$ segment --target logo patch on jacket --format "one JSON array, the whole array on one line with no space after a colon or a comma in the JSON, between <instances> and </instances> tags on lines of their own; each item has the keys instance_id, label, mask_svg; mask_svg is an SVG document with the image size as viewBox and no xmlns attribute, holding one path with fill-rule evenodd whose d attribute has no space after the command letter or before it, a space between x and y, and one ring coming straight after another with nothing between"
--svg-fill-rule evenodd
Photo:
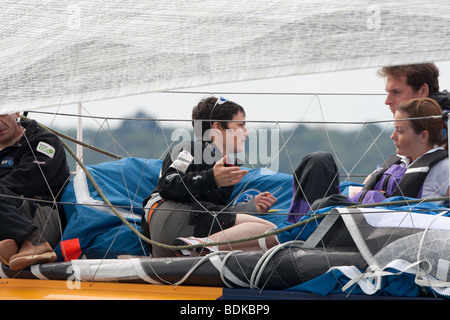
<instances>
[{"instance_id":1,"label":"logo patch on jacket","mask_svg":"<svg viewBox=\"0 0 450 320\"><path fill-rule=\"evenodd\" d=\"M179 154L176 160L169 166L185 174L188 167L192 162L194 158L188 151L184 150L179 153Z\"/></svg>"},{"instance_id":2,"label":"logo patch on jacket","mask_svg":"<svg viewBox=\"0 0 450 320\"><path fill-rule=\"evenodd\" d=\"M55 153L55 148L49 144L41 141L38 145L36 149L37 151L46 155L52 159Z\"/></svg>"},{"instance_id":3,"label":"logo patch on jacket","mask_svg":"<svg viewBox=\"0 0 450 320\"><path fill-rule=\"evenodd\" d=\"M1 159L0 163L0 167L3 168L12 168L14 164L13 157L6 157L2 159Z\"/></svg>"}]
</instances>

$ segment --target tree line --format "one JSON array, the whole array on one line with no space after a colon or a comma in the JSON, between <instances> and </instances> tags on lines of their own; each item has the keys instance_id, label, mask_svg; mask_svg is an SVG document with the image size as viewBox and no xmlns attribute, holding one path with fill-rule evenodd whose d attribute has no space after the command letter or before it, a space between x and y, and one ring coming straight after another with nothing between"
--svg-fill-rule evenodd
<instances>
[{"instance_id":1,"label":"tree line","mask_svg":"<svg viewBox=\"0 0 450 320\"><path fill-rule=\"evenodd\" d=\"M341 176L352 175L350 181L360 182L363 177L372 171L389 156L395 153L395 148L390 138L391 132L376 125L362 125L351 130L343 130L321 126L297 125L286 128L278 128L276 133L275 142L267 137L257 137L261 139L267 139L267 157L277 164L275 168L277 172L291 173L303 157L309 153L317 151L328 151L335 157ZM83 132L84 142L123 157L129 157L163 159L171 145L178 142L172 135L176 127L169 127L162 125L155 121L141 120L124 120L114 129L98 129L85 128ZM115 160L107 156L84 148L83 162L88 165ZM253 163L243 163L248 167L271 167L267 162ZM76 137L76 129L59 130L70 136ZM75 162L69 154L68 159L71 168L75 168ZM277 150L271 150L269 144L277 143ZM68 141L69 146L75 150L77 145ZM276 131L268 129L269 134ZM247 145L247 152L251 151Z\"/></svg>"}]
</instances>

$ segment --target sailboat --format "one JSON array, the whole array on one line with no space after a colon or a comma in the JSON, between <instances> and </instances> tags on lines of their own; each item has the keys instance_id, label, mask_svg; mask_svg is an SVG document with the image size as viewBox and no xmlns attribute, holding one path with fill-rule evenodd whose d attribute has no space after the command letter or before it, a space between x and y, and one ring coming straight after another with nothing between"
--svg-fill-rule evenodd
<instances>
[{"instance_id":1,"label":"sailboat","mask_svg":"<svg viewBox=\"0 0 450 320\"><path fill-rule=\"evenodd\" d=\"M2 31L1 114L34 110L120 97L221 83L282 77L390 65L450 60L448 42L440 41L448 25L447 3L414 1L407 4L380 1L375 5L353 1L327 2L311 1L260 1L256 2L220 1L171 2L95 1L74 4L67 0L54 3L35 1L25 3L14 1L2 6ZM1 297L13 299L286 299L416 298L421 299L447 298L450 293L447 278L449 262L447 244L449 224L447 208L422 201L396 202L371 208L329 208L323 212L314 212L296 225L282 222L292 196L292 175L270 172L265 168L254 168L230 198L235 201L252 195L250 190L268 186L283 187L272 215L266 216L279 224L275 231L282 240L281 245L267 251L245 252L218 252L202 257L164 259L151 257L145 249L145 238L139 229L142 200L156 184L162 160L128 157L87 166L82 163L80 154L72 153L79 168L62 195L67 222L60 244L54 248L60 258L57 263L36 265L16 273L1 266ZM369 241L382 227L390 239L382 244ZM387 216L391 217L389 226L384 223ZM393 236L392 229L401 231ZM82 144L81 134L76 142ZM401 259L397 252L405 252Z\"/></svg>"}]
</instances>

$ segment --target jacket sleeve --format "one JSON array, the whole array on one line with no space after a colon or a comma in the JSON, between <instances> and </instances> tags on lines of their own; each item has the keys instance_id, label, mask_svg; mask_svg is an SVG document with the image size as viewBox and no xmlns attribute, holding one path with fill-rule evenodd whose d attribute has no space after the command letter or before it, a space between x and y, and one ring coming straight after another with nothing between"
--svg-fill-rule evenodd
<instances>
[{"instance_id":1,"label":"jacket sleeve","mask_svg":"<svg viewBox=\"0 0 450 320\"><path fill-rule=\"evenodd\" d=\"M162 198L176 201L180 201L192 199L192 196L204 196L210 191L218 188L214 179L213 168L202 168L202 165L194 164L192 159L187 156L183 156L180 151L180 154L173 162L169 153L162 164L161 175L158 181L158 191Z\"/></svg>"},{"instance_id":2,"label":"jacket sleeve","mask_svg":"<svg viewBox=\"0 0 450 320\"><path fill-rule=\"evenodd\" d=\"M56 197L55 192L59 192L58 187L62 188L69 174L64 150L61 145L57 137L47 134L39 134L28 138L27 142L23 144L20 150L16 155L14 161L14 167L9 174L0 179L0 183L8 188L16 194L29 197L48 195Z\"/></svg>"}]
</instances>

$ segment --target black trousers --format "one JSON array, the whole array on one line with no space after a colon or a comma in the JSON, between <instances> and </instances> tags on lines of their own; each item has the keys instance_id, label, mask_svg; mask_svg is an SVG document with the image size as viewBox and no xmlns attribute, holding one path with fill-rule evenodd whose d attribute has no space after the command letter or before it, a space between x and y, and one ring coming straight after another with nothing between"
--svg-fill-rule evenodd
<instances>
[{"instance_id":1,"label":"black trousers","mask_svg":"<svg viewBox=\"0 0 450 320\"><path fill-rule=\"evenodd\" d=\"M0 186L0 240L9 239L14 239L20 248L25 235L38 228L30 218L29 218L20 210L24 203L24 199L17 195L7 188L3 186Z\"/></svg>"},{"instance_id":2,"label":"black trousers","mask_svg":"<svg viewBox=\"0 0 450 320\"><path fill-rule=\"evenodd\" d=\"M319 151L306 155L302 160L294 172L293 181L293 197L289 211L288 222L295 223L299 221L304 215L309 212L314 201L336 194L340 194L339 183L339 173L335 162L331 154Z\"/></svg>"}]
</instances>

